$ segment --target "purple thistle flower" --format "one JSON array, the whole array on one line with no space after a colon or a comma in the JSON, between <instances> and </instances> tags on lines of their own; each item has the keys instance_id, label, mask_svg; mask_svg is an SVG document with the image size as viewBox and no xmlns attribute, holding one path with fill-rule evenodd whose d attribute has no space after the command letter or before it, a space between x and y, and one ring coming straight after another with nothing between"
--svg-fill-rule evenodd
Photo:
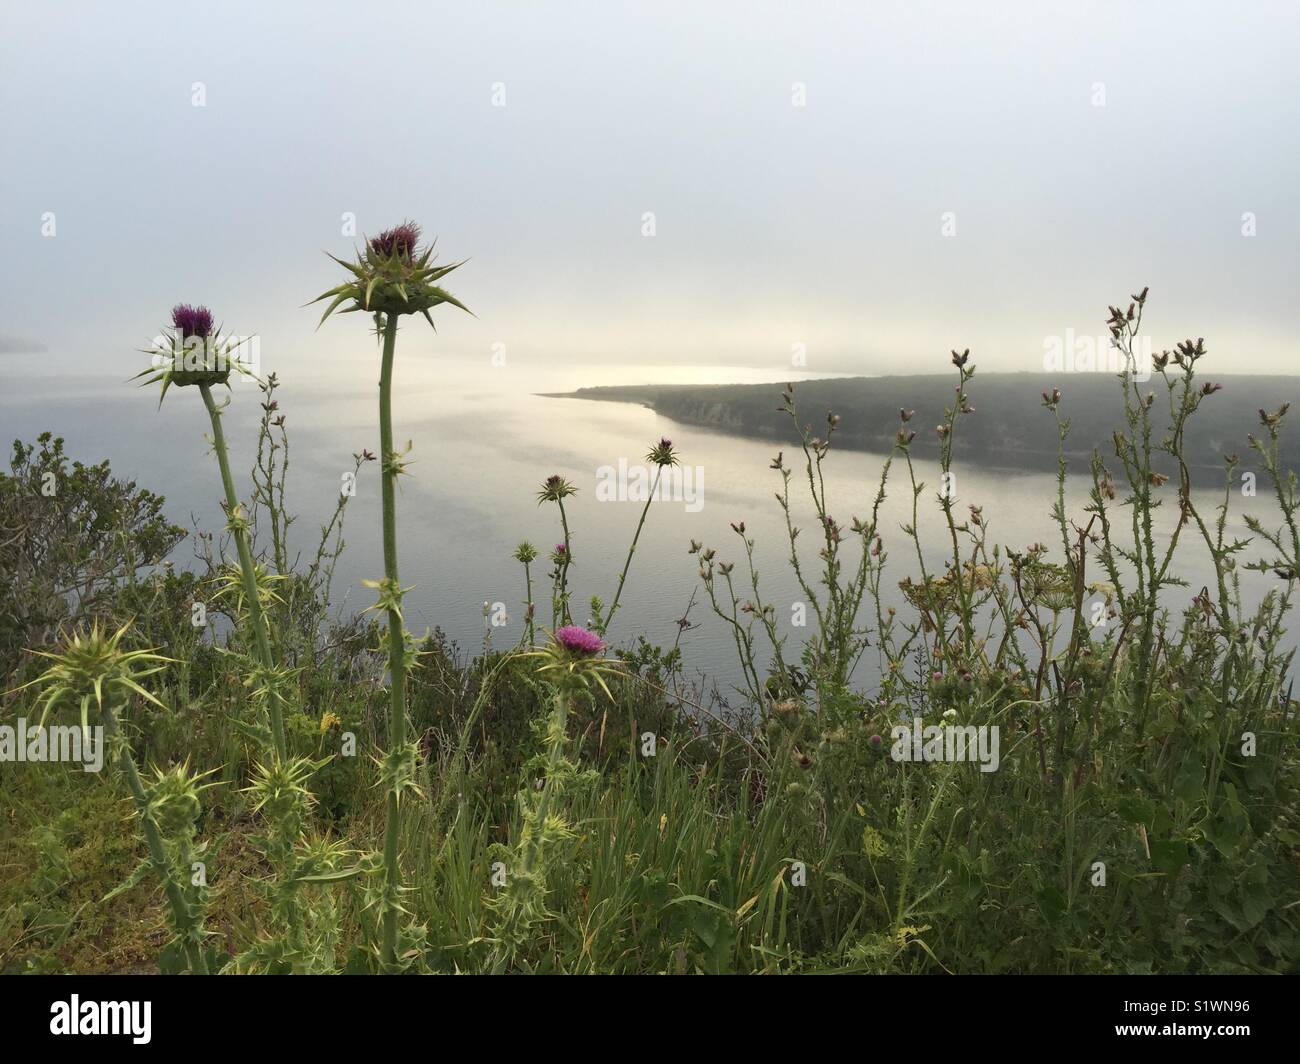
<instances>
[{"instance_id":1,"label":"purple thistle flower","mask_svg":"<svg viewBox=\"0 0 1300 1064\"><path fill-rule=\"evenodd\" d=\"M672 441L664 436L657 445L652 446L646 457L647 462L661 467L678 465L678 460L672 449Z\"/></svg>"},{"instance_id":2,"label":"purple thistle flower","mask_svg":"<svg viewBox=\"0 0 1300 1064\"><path fill-rule=\"evenodd\" d=\"M369 248L374 252L385 257L396 255L408 258L414 258L417 244L421 234L420 226L413 222L405 222L400 225L384 231L369 240Z\"/></svg>"},{"instance_id":3,"label":"purple thistle flower","mask_svg":"<svg viewBox=\"0 0 1300 1064\"><path fill-rule=\"evenodd\" d=\"M593 656L605 649L605 643L599 636L585 628L573 624L556 629L554 635L556 643L572 653L587 656Z\"/></svg>"},{"instance_id":4,"label":"purple thistle flower","mask_svg":"<svg viewBox=\"0 0 1300 1064\"><path fill-rule=\"evenodd\" d=\"M180 330L183 339L194 337L205 339L209 337L213 329L214 321L212 314L206 307L186 304L177 304L172 310L172 320L174 327Z\"/></svg>"},{"instance_id":5,"label":"purple thistle flower","mask_svg":"<svg viewBox=\"0 0 1300 1064\"><path fill-rule=\"evenodd\" d=\"M882 737L878 734L874 734L869 738L869 742L873 749L879 749L882 743Z\"/></svg>"}]
</instances>

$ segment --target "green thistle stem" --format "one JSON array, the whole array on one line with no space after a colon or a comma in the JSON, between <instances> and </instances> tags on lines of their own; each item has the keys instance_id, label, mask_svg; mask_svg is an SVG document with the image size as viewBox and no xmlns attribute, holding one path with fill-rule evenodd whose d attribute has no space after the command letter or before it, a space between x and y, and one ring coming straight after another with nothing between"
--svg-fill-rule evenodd
<instances>
[{"instance_id":1,"label":"green thistle stem","mask_svg":"<svg viewBox=\"0 0 1300 1064\"><path fill-rule=\"evenodd\" d=\"M535 643L535 621L534 617L535 609L531 576L530 563L525 561L523 564L525 572L526 590L527 634L527 642L530 647Z\"/></svg>"},{"instance_id":2,"label":"green thistle stem","mask_svg":"<svg viewBox=\"0 0 1300 1064\"><path fill-rule=\"evenodd\" d=\"M255 637L255 646L259 662L269 675L273 667L273 658L266 621L260 602L253 559L245 529L236 524L232 528L239 558L245 597ZM227 511L232 516L238 512L239 504L230 467L228 451L221 422L221 414L214 401L208 384L202 383L199 388L212 425L214 446L218 460L226 499ZM288 757L280 692L272 685L268 700L273 740L278 757L283 760Z\"/></svg>"},{"instance_id":3,"label":"green thistle stem","mask_svg":"<svg viewBox=\"0 0 1300 1064\"><path fill-rule=\"evenodd\" d=\"M649 495L644 506L621 573L613 601L601 627L601 635L605 634L617 610L626 579L636 550L640 535L644 527L651 503L656 498L658 486L663 470L663 466L659 465Z\"/></svg>"},{"instance_id":4,"label":"green thistle stem","mask_svg":"<svg viewBox=\"0 0 1300 1064\"><path fill-rule=\"evenodd\" d=\"M564 557L560 572L560 614L566 624L571 623L571 617L569 609L569 596L567 582L567 574L572 560L572 549L571 536L562 497L557 502L561 519L564 541Z\"/></svg>"},{"instance_id":5,"label":"green thistle stem","mask_svg":"<svg viewBox=\"0 0 1300 1064\"><path fill-rule=\"evenodd\" d=\"M120 732L115 710L106 704L103 710L106 743L120 747L119 762L137 809L152 861L162 879L166 895L173 914L173 920L186 953L191 972L200 975L210 974L201 947L193 938L195 919L174 876L160 833L149 812L147 796L128 743Z\"/></svg>"},{"instance_id":6,"label":"green thistle stem","mask_svg":"<svg viewBox=\"0 0 1300 1064\"><path fill-rule=\"evenodd\" d=\"M540 849L550 803L554 793L555 783L564 754L570 696L567 690L561 688L557 691L550 731L550 744L546 777L535 813L535 824L523 857L522 870L525 876L533 871Z\"/></svg>"},{"instance_id":7,"label":"green thistle stem","mask_svg":"<svg viewBox=\"0 0 1300 1064\"><path fill-rule=\"evenodd\" d=\"M394 452L391 407L392 372L398 316L390 313L385 318L379 404L381 442L383 547L385 576L393 588L399 588L397 552L395 494L397 470L392 463ZM387 893L390 902L383 915L381 960L386 968L395 965L396 955L398 910L390 903L401 886L401 875L398 850L399 836L399 793L390 790L387 800L384 858ZM390 690L389 749L398 751L405 742L405 702L406 670L403 621L395 604L388 609L388 627Z\"/></svg>"}]
</instances>

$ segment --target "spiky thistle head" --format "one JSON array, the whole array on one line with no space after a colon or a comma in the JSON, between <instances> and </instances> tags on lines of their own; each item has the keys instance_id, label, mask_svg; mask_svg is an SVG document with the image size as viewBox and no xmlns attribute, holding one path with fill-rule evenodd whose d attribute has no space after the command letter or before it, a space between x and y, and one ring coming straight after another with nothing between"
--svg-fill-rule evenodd
<instances>
[{"instance_id":1,"label":"spiky thistle head","mask_svg":"<svg viewBox=\"0 0 1300 1064\"><path fill-rule=\"evenodd\" d=\"M201 793L216 783L203 781L217 769L199 773L192 772L188 758L183 762L166 769L155 767L153 779L146 786L149 813L164 835L171 838L192 836L201 811Z\"/></svg>"},{"instance_id":2,"label":"spiky thistle head","mask_svg":"<svg viewBox=\"0 0 1300 1064\"><path fill-rule=\"evenodd\" d=\"M646 456L646 462L662 467L667 466L675 466L679 464L679 460L673 448L672 441L665 437L650 449Z\"/></svg>"},{"instance_id":3,"label":"spiky thistle head","mask_svg":"<svg viewBox=\"0 0 1300 1064\"><path fill-rule=\"evenodd\" d=\"M516 560L525 565L529 564L537 558L538 554L537 550L529 541L523 541L517 547L513 555Z\"/></svg>"},{"instance_id":4,"label":"spiky thistle head","mask_svg":"<svg viewBox=\"0 0 1300 1064\"><path fill-rule=\"evenodd\" d=\"M445 303L470 313L464 305L436 283L464 262L439 265L432 261L433 245L419 247L421 232L419 224L407 221L366 240L364 248L358 251L355 263L329 255L351 274L346 281L325 292L312 302L331 300L321 318L321 324L336 310L342 307L341 313L362 311L376 315L397 315L422 313L432 327L431 309Z\"/></svg>"},{"instance_id":5,"label":"spiky thistle head","mask_svg":"<svg viewBox=\"0 0 1300 1064\"><path fill-rule=\"evenodd\" d=\"M242 568L235 564L225 564L216 573L216 598L221 601L232 601L235 613L242 613L246 607L245 585ZM270 573L262 563L254 562L252 569L258 604L264 610L268 610L274 605L284 603L276 589L286 578L282 575Z\"/></svg>"},{"instance_id":6,"label":"spiky thistle head","mask_svg":"<svg viewBox=\"0 0 1300 1064\"><path fill-rule=\"evenodd\" d=\"M568 480L559 474L553 474L546 479L542 487L537 494L539 505L544 502L550 501L559 503L563 498L576 494L578 489Z\"/></svg>"},{"instance_id":7,"label":"spiky thistle head","mask_svg":"<svg viewBox=\"0 0 1300 1064\"><path fill-rule=\"evenodd\" d=\"M170 660L146 649L130 650L123 648L122 642L129 629L129 622L113 632L96 620L89 629L77 630L65 638L60 650L34 652L52 662L43 674L18 689L36 687L41 705L41 728L52 710L68 703L79 703L83 731L89 733L89 716L91 704L102 714L105 700L124 701L137 694L164 709L163 704L140 684L140 680L162 670Z\"/></svg>"},{"instance_id":8,"label":"spiky thistle head","mask_svg":"<svg viewBox=\"0 0 1300 1064\"><path fill-rule=\"evenodd\" d=\"M568 625L556 629L551 635L550 642L525 655L541 659L537 671L565 690L588 689L594 681L612 699L605 677L618 674L621 667L619 663L603 656L606 644L596 633L576 625Z\"/></svg>"},{"instance_id":9,"label":"spiky thistle head","mask_svg":"<svg viewBox=\"0 0 1300 1064\"><path fill-rule=\"evenodd\" d=\"M251 783L245 790L254 798L253 812L265 812L272 822L292 818L300 824L316 800L309 787L310 778L327 762L300 757L285 760L273 759L268 762L259 762L254 765Z\"/></svg>"},{"instance_id":10,"label":"spiky thistle head","mask_svg":"<svg viewBox=\"0 0 1300 1064\"><path fill-rule=\"evenodd\" d=\"M141 352L152 356L152 365L135 376L144 385L157 383L161 385L160 403L170 386L227 385L232 371L249 372L237 356L237 351L248 339L223 337L211 311L205 306L180 303L172 307L170 327L165 327L152 346Z\"/></svg>"},{"instance_id":11,"label":"spiky thistle head","mask_svg":"<svg viewBox=\"0 0 1300 1064\"><path fill-rule=\"evenodd\" d=\"M381 257L389 257L396 256L411 259L416 255L421 229L417 223L406 221L399 225L384 231L367 241L367 247Z\"/></svg>"}]
</instances>

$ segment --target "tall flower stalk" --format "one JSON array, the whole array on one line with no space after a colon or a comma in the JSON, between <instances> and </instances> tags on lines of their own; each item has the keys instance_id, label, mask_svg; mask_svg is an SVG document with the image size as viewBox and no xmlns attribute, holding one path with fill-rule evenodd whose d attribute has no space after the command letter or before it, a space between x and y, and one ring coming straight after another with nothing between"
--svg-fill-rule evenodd
<instances>
[{"instance_id":1,"label":"tall flower stalk","mask_svg":"<svg viewBox=\"0 0 1300 1064\"><path fill-rule=\"evenodd\" d=\"M568 573L572 563L572 539L563 500L577 493L577 488L560 474L553 474L547 478L537 495L538 506L549 501L557 504L564 541L556 546L551 556L554 567L552 574L552 626L557 627L571 622L569 602Z\"/></svg>"},{"instance_id":2,"label":"tall flower stalk","mask_svg":"<svg viewBox=\"0 0 1300 1064\"><path fill-rule=\"evenodd\" d=\"M228 527L236 544L245 603L253 636L255 657L261 670L271 726L272 742L279 761L287 760L288 755L280 680L271 646L268 623L262 605L262 595L257 572L248 539L248 521L235 490L221 418L221 408L215 403L209 384L201 383L199 389L212 426L214 450L217 456L224 492Z\"/></svg>"},{"instance_id":3,"label":"tall flower stalk","mask_svg":"<svg viewBox=\"0 0 1300 1064\"><path fill-rule=\"evenodd\" d=\"M251 631L252 655L258 666L257 690L266 701L275 756L285 761L287 754L281 686L283 676L276 668L267 620L262 607L263 593L249 542L249 522L236 492L221 417L224 404L217 404L212 393L213 385L227 385L234 364L232 354L239 343L222 338L208 307L179 304L172 309L172 330L165 334L160 364L142 373L146 383L161 383L160 403L170 386L197 386L209 416L213 443L223 487L227 526L235 542L238 555L244 602Z\"/></svg>"},{"instance_id":4,"label":"tall flower stalk","mask_svg":"<svg viewBox=\"0 0 1300 1064\"><path fill-rule=\"evenodd\" d=\"M509 889L492 903L497 911L496 946L489 966L493 972L502 972L526 945L530 928L550 915L546 905L547 860L553 847L574 836L566 819L554 808L566 784L578 771L566 753L568 720L576 699L596 686L612 700L606 677L618 674L619 664L602 656L606 645L597 633L570 624L556 629L549 644L522 656L540 659L536 674L554 689L553 708L544 728L545 750L545 773L540 792L526 791L521 797L522 823L520 836L508 855L511 872Z\"/></svg>"},{"instance_id":5,"label":"tall flower stalk","mask_svg":"<svg viewBox=\"0 0 1300 1064\"><path fill-rule=\"evenodd\" d=\"M531 564L537 557L538 552L534 546L527 541L523 541L517 547L513 557L523 565L525 577L525 630L522 638L528 645L532 645L535 639L535 604L533 598Z\"/></svg>"},{"instance_id":6,"label":"tall flower stalk","mask_svg":"<svg viewBox=\"0 0 1300 1064\"><path fill-rule=\"evenodd\" d=\"M679 459L673 449L672 441L665 437L652 447L646 456L646 463L656 467L655 475L640 516L610 607L601 620L599 616L599 609L595 610L598 621L597 627L600 634L605 635L619 606L625 583L651 504L657 496L660 480L665 468L679 465Z\"/></svg>"},{"instance_id":7,"label":"tall flower stalk","mask_svg":"<svg viewBox=\"0 0 1300 1064\"><path fill-rule=\"evenodd\" d=\"M433 265L432 246L420 248L421 227L408 221L369 239L353 263L330 256L351 274L346 281L321 295L316 301L331 300L321 318L322 323L341 306L341 313L363 311L373 315L376 332L382 336L379 408L382 478L382 530L384 578L375 584L379 596L375 608L386 612L390 693L388 745L381 774L386 793L386 824L383 857L383 888L377 901L382 917L380 960L384 969L393 970L397 966L398 928L402 889L399 848L401 799L405 791L415 789L416 746L406 740L406 675L414 653L404 627L401 606L404 590L399 583L396 516L396 480L406 469L408 449L397 453L393 440L392 406L393 364L399 319L406 314L421 313L432 327L431 309L446 303L468 312L468 308L435 283L462 264Z\"/></svg>"}]
</instances>

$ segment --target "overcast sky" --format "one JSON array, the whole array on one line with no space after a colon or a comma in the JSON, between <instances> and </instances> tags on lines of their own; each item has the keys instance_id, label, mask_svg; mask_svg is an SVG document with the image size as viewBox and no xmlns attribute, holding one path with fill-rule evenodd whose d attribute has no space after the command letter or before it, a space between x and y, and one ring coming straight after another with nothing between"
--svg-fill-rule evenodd
<instances>
[{"instance_id":1,"label":"overcast sky","mask_svg":"<svg viewBox=\"0 0 1300 1064\"><path fill-rule=\"evenodd\" d=\"M1106 305L1151 284L1150 322L1157 346L1203 334L1220 373L1293 371L1299 332L1300 4L943 4L697 3L182 3L162 3L4 3L0 40L1 175L0 377L68 367L127 374L175 301L207 302L231 331L262 335L264 363L288 373L345 364L366 336L359 316L313 331L317 313L299 306L339 279L323 252L350 253L345 214L363 235L408 217L419 220L449 258L472 258L450 285L479 318L448 316L419 343L449 358L484 359L502 342L515 366L564 361L789 367L793 344L805 345L811 372L942 371L948 347L971 346L982 369L1040 369L1046 336L1102 333Z\"/></svg>"}]
</instances>

